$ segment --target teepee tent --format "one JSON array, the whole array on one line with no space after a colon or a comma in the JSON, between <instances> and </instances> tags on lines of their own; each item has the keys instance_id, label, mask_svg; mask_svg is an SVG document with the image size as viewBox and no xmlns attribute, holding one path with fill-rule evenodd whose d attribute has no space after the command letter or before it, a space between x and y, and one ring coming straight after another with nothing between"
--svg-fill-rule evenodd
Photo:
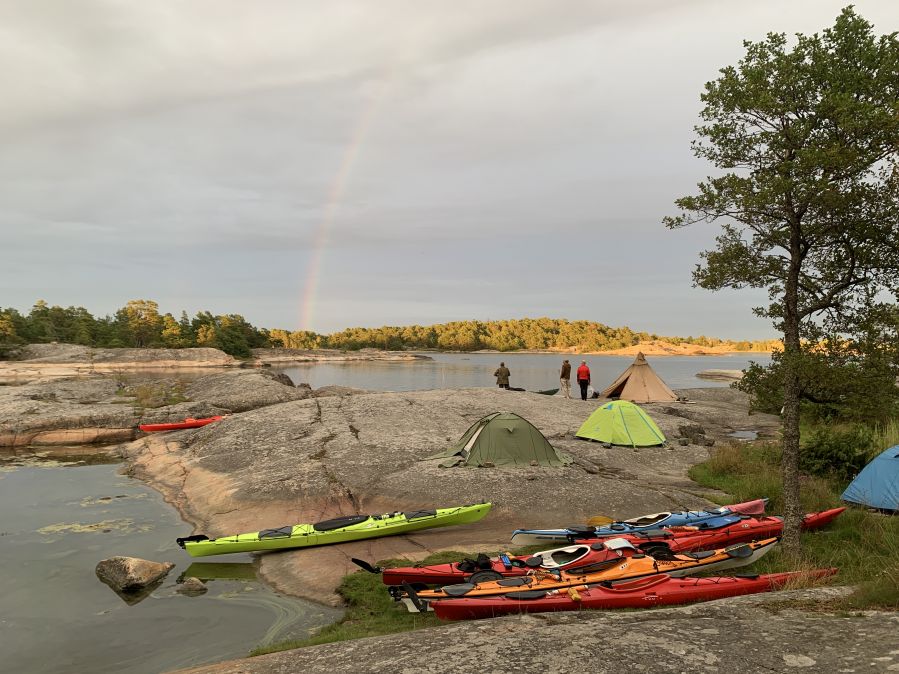
<instances>
[{"instance_id":1,"label":"teepee tent","mask_svg":"<svg viewBox=\"0 0 899 674\"><path fill-rule=\"evenodd\" d=\"M636 359L609 387L599 393L599 397L606 398L616 398L638 403L676 401L677 397L672 391L655 372L646 360L643 352L638 352Z\"/></svg>"},{"instance_id":2,"label":"teepee tent","mask_svg":"<svg viewBox=\"0 0 899 674\"><path fill-rule=\"evenodd\" d=\"M628 401L617 400L606 403L597 408L582 425L576 434L576 437L616 445L638 447L660 445L666 441L665 436L652 419L638 406Z\"/></svg>"},{"instance_id":3,"label":"teepee tent","mask_svg":"<svg viewBox=\"0 0 899 674\"><path fill-rule=\"evenodd\" d=\"M884 451L870 462L849 485L841 496L842 500L873 508L890 511L899 511L899 444Z\"/></svg>"},{"instance_id":4,"label":"teepee tent","mask_svg":"<svg viewBox=\"0 0 899 674\"><path fill-rule=\"evenodd\" d=\"M440 467L449 467L457 465L482 466L489 464L496 466L516 465L520 467L535 464L546 466L561 466L571 464L571 458L555 450L538 429L529 422L516 414L509 412L497 412L484 417L470 427L457 443L444 452L428 458L442 458L447 460L440 463Z\"/></svg>"}]
</instances>

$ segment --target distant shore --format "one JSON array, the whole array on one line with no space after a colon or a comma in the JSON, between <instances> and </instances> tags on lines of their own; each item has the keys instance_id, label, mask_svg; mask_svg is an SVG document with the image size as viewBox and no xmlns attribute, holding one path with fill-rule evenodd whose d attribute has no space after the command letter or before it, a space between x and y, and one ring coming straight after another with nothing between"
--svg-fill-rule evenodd
<instances>
[{"instance_id":1,"label":"distant shore","mask_svg":"<svg viewBox=\"0 0 899 674\"><path fill-rule=\"evenodd\" d=\"M280 349L254 349L252 359L243 360L237 359L217 349L209 348L159 349L153 348L94 348L77 345L52 343L24 345L13 360L0 361L0 384L12 384L43 379L50 379L97 374L113 374L154 370L201 371L211 369L283 366L292 363L370 361L407 362L412 361L431 360L429 356L412 353L362 349L357 351Z\"/></svg>"},{"instance_id":2,"label":"distant shore","mask_svg":"<svg viewBox=\"0 0 899 674\"><path fill-rule=\"evenodd\" d=\"M713 347L708 347L691 344L676 344L658 341L659 342L647 342L617 349L598 351L579 351L575 349L526 349L510 351L503 351L487 349L457 353L498 354L557 354L561 355L570 354L589 356L636 356L639 352L651 357L674 356L721 356L754 354L771 356L772 350L736 350L730 347L717 346Z\"/></svg>"}]
</instances>

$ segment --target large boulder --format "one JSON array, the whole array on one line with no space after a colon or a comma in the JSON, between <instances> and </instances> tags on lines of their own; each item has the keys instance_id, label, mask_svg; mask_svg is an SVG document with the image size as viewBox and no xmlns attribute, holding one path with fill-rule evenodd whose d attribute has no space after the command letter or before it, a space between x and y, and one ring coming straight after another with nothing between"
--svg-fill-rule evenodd
<instances>
[{"instance_id":1,"label":"large boulder","mask_svg":"<svg viewBox=\"0 0 899 674\"><path fill-rule=\"evenodd\" d=\"M276 404L304 399L309 396L309 392L303 389L298 389L293 386L285 386L283 381L277 379L270 373L258 370L238 370L228 371L196 380L187 387L186 395L191 401L208 403L216 407L236 412L240 412Z\"/></svg>"},{"instance_id":2,"label":"large boulder","mask_svg":"<svg viewBox=\"0 0 899 674\"><path fill-rule=\"evenodd\" d=\"M97 577L117 592L136 592L143 589L164 578L176 566L170 562L154 562L136 557L111 557L101 561L96 567Z\"/></svg>"}]
</instances>

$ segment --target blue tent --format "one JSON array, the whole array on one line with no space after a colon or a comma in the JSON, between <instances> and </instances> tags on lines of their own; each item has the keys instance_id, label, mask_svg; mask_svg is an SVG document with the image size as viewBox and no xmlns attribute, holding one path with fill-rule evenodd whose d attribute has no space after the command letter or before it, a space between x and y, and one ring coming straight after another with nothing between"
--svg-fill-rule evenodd
<instances>
[{"instance_id":1,"label":"blue tent","mask_svg":"<svg viewBox=\"0 0 899 674\"><path fill-rule=\"evenodd\" d=\"M882 510L899 511L899 444L884 451L867 465L849 485L841 496L843 500Z\"/></svg>"}]
</instances>

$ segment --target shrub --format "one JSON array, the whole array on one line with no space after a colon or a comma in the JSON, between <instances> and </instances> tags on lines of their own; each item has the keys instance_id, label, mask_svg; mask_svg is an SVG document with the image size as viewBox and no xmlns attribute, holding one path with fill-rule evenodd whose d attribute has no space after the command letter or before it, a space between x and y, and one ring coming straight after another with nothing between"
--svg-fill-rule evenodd
<instances>
[{"instance_id":1,"label":"shrub","mask_svg":"<svg viewBox=\"0 0 899 674\"><path fill-rule=\"evenodd\" d=\"M804 441L800 456L800 466L803 471L823 477L832 477L841 482L849 482L869 462L872 452L877 432L869 426L857 425L842 426L820 425L813 429Z\"/></svg>"}]
</instances>

